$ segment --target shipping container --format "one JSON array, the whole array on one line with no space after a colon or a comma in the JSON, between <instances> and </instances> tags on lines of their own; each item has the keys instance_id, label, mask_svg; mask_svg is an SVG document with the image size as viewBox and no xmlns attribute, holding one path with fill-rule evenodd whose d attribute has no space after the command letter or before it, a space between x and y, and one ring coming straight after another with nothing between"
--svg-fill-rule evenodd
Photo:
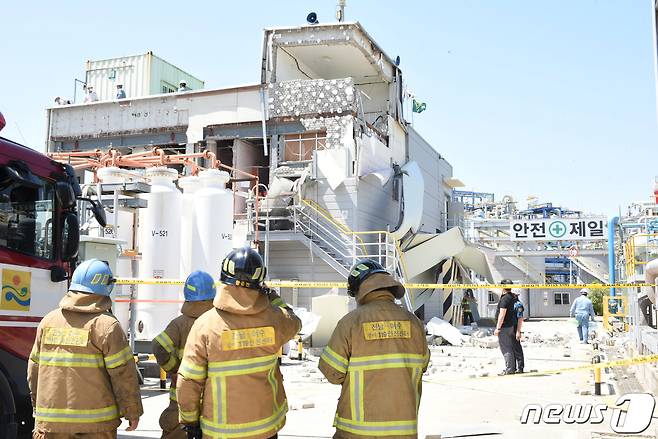
<instances>
[{"instance_id":1,"label":"shipping container","mask_svg":"<svg viewBox=\"0 0 658 439\"><path fill-rule=\"evenodd\" d=\"M184 80L191 90L204 89L204 82L166 61L158 57L150 51L145 54L100 60L87 60L86 65L85 80L87 84L93 86L94 90L98 96L99 100L113 100L116 96L116 84L122 84L128 99L133 98L165 93L177 92L179 81ZM77 100L83 101L84 96Z\"/></svg>"}]
</instances>

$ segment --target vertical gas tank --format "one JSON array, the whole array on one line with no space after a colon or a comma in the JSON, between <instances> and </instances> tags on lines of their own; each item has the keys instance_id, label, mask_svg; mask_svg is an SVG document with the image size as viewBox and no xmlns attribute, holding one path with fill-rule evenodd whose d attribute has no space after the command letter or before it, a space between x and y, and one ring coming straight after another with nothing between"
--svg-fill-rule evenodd
<instances>
[{"instance_id":1,"label":"vertical gas tank","mask_svg":"<svg viewBox=\"0 0 658 439\"><path fill-rule=\"evenodd\" d=\"M179 177L176 170L164 167L157 167L146 170L146 176L151 184L151 192L145 196L148 202L140 229L141 237L140 241L142 257L140 264L140 278L155 278L178 279L180 274L181 232L181 215L182 195L173 182ZM159 303L137 302L137 339L151 339L158 335L175 316L179 315L180 303ZM139 285L138 300L178 300L181 287L174 285Z\"/></svg>"},{"instance_id":2,"label":"vertical gas tank","mask_svg":"<svg viewBox=\"0 0 658 439\"><path fill-rule=\"evenodd\" d=\"M178 179L178 186L183 190L182 197L181 224L181 246L180 269L180 278L184 279L193 271L199 269L199 266L202 261L199 257L200 252L196 250L200 245L200 238L196 222L194 199L195 194L201 187L200 177L195 176L188 176Z\"/></svg>"},{"instance_id":3,"label":"vertical gas tank","mask_svg":"<svg viewBox=\"0 0 658 439\"><path fill-rule=\"evenodd\" d=\"M208 272L215 279L219 279L221 261L232 248L233 220L233 196L232 191L226 189L226 185L230 178L227 172L214 169L209 169L199 173L201 188L194 193L194 201L197 230L200 238L200 245L192 251L199 251L199 256L204 264L198 268Z\"/></svg>"}]
</instances>

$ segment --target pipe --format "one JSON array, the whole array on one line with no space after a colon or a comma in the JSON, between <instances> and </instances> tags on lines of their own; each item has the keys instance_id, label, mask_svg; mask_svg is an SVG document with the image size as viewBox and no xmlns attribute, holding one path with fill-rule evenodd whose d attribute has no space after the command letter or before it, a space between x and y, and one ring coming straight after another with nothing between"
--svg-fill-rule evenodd
<instances>
[{"instance_id":1,"label":"pipe","mask_svg":"<svg viewBox=\"0 0 658 439\"><path fill-rule=\"evenodd\" d=\"M657 282L658 278L658 258L650 261L645 265L645 282L649 284L653 284L653 287L643 287L642 291L649 299L652 303L656 304L656 295L658 292L658 286Z\"/></svg>"},{"instance_id":2,"label":"pipe","mask_svg":"<svg viewBox=\"0 0 658 439\"><path fill-rule=\"evenodd\" d=\"M266 122L267 118L265 97L265 84L263 84L260 90L261 109L262 115L261 121L262 129L263 149L264 157L269 155L268 151L267 132Z\"/></svg>"},{"instance_id":3,"label":"pipe","mask_svg":"<svg viewBox=\"0 0 658 439\"><path fill-rule=\"evenodd\" d=\"M619 222L619 216L611 217L608 223L608 256L609 278L608 280L609 284L614 285L616 281L615 258L615 237L616 227ZM610 286L610 296L615 296L615 288Z\"/></svg>"}]
</instances>

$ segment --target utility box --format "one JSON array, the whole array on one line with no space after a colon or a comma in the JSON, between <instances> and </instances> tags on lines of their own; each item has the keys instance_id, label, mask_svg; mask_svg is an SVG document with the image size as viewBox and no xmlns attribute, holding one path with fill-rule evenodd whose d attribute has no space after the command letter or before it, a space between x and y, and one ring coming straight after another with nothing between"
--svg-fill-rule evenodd
<instances>
[{"instance_id":1,"label":"utility box","mask_svg":"<svg viewBox=\"0 0 658 439\"><path fill-rule=\"evenodd\" d=\"M145 96L177 92L179 81L183 80L190 90L204 89L204 82L170 63L158 57L150 51L145 54L100 60L88 60L86 63L85 82L93 87L100 100L113 100L116 96L116 85L121 83L128 99Z\"/></svg>"},{"instance_id":2,"label":"utility box","mask_svg":"<svg viewBox=\"0 0 658 439\"><path fill-rule=\"evenodd\" d=\"M80 235L79 258L82 261L94 258L107 262L113 273L116 272L117 259L119 252L119 246L126 243L125 241L109 238Z\"/></svg>"}]
</instances>

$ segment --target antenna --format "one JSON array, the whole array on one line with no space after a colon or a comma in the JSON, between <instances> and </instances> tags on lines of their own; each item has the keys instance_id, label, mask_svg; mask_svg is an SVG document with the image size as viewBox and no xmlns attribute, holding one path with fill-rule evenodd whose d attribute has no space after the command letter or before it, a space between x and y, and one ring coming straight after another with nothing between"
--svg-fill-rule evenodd
<instances>
[{"instance_id":1,"label":"antenna","mask_svg":"<svg viewBox=\"0 0 658 439\"><path fill-rule=\"evenodd\" d=\"M343 22L345 19L345 12L346 0L338 0L338 3L336 11L336 18L338 22Z\"/></svg>"}]
</instances>

